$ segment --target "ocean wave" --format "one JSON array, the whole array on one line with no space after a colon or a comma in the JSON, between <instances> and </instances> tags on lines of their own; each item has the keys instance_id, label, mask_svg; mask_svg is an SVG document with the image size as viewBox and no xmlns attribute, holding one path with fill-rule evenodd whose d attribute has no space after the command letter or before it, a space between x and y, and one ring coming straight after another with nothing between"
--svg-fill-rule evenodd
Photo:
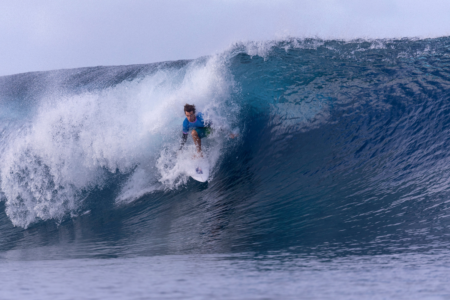
<instances>
[{"instance_id":1,"label":"ocean wave","mask_svg":"<svg viewBox=\"0 0 450 300\"><path fill-rule=\"evenodd\" d=\"M131 252L140 253L146 249L174 253L190 251L219 252L300 247L307 244L338 243L364 245L368 248L392 244L419 245L423 239L442 241L448 229L449 156L446 150L449 142L450 58L450 38L435 39L357 40L286 39L275 41L237 43L224 52L190 61L118 67L78 69L16 75L0 78L0 101L3 121L0 167L2 197L8 222L16 226L37 230L46 224L59 223L59 230L78 224L92 232L100 229L90 228L105 214L115 215L111 226L98 240L113 238L115 229L127 233L117 239L133 245ZM207 184L198 184L187 176L183 166L193 148L191 140L183 157L174 155L179 145L184 103L195 104L213 123L217 133L205 141L205 150L212 166L212 176ZM228 139L226 132L238 132L238 139ZM88 239L82 234L74 239Z\"/></svg>"}]
</instances>

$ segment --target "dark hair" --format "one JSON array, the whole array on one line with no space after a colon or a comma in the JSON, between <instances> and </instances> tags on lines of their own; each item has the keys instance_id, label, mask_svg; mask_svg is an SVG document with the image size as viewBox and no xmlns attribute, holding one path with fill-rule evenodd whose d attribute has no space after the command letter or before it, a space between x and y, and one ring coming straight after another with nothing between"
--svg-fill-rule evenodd
<instances>
[{"instance_id":1,"label":"dark hair","mask_svg":"<svg viewBox=\"0 0 450 300\"><path fill-rule=\"evenodd\" d=\"M195 105L186 104L184 107L184 112L191 112L195 113L196 112Z\"/></svg>"}]
</instances>

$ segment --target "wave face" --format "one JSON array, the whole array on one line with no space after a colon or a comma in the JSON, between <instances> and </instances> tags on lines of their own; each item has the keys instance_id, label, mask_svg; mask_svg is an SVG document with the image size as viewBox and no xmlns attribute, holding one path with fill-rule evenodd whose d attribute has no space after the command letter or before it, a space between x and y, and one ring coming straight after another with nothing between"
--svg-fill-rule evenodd
<instances>
[{"instance_id":1,"label":"wave face","mask_svg":"<svg viewBox=\"0 0 450 300\"><path fill-rule=\"evenodd\" d=\"M132 255L151 253L200 253L316 249L381 253L447 246L449 233L450 165L450 37L424 40L363 40L347 41L303 39L237 44L223 53L194 60L116 67L99 67L13 75L0 78L1 156L0 250L4 253L24 253L33 248L33 255L73 256ZM177 156L185 103L195 104L213 124L214 134L204 142L205 153L213 166L209 183L199 183L186 176L185 169L194 149L192 139L183 153ZM229 139L228 132L238 133L238 138Z\"/></svg>"}]
</instances>

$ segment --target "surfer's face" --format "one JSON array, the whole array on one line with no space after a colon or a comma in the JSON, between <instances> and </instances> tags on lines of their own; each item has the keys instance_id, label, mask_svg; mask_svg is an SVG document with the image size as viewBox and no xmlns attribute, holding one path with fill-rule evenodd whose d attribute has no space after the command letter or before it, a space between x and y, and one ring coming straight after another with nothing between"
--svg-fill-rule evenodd
<instances>
[{"instance_id":1,"label":"surfer's face","mask_svg":"<svg viewBox=\"0 0 450 300\"><path fill-rule=\"evenodd\" d=\"M186 117L187 117L190 122L194 122L196 118L195 115L196 114L192 111L190 112L185 112Z\"/></svg>"}]
</instances>

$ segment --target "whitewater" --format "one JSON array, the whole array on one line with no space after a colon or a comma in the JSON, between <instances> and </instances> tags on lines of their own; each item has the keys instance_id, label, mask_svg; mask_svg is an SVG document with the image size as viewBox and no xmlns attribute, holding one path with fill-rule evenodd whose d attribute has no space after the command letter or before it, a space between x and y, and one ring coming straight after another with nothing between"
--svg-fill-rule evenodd
<instances>
[{"instance_id":1,"label":"whitewater","mask_svg":"<svg viewBox=\"0 0 450 300\"><path fill-rule=\"evenodd\" d=\"M0 258L2 287L0 297L45 299L53 292L61 298L124 299L160 298L165 299L383 299L446 299L450 297L448 248L450 244L450 154L450 37L427 39L383 39L333 40L292 38L270 41L237 43L225 51L196 59L112 67L91 67L0 76ZM190 138L185 151L179 155L184 104L194 104L213 125L213 134L202 142L212 170L208 183L196 182L186 174L186 164L195 148Z\"/></svg>"}]
</instances>

